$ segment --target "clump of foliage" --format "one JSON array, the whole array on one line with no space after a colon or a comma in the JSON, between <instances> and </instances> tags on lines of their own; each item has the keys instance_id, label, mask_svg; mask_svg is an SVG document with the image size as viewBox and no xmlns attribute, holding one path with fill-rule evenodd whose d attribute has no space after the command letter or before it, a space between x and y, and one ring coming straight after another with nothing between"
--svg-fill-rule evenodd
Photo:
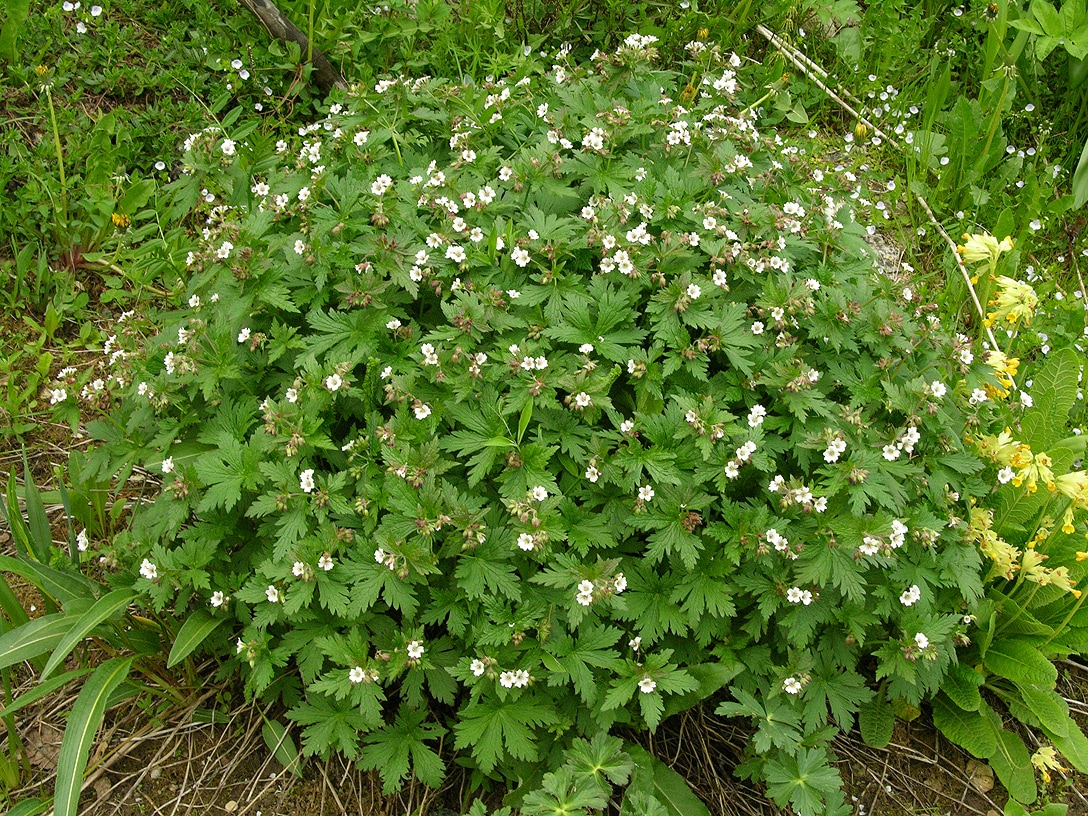
<instances>
[{"instance_id":1,"label":"clump of foliage","mask_svg":"<svg viewBox=\"0 0 1088 816\"><path fill-rule=\"evenodd\" d=\"M746 774L766 781L769 796L806 814L846 812L829 742L862 711L883 730L889 706L916 707L944 687L983 593L983 560L962 519L993 484L967 434L993 424L991 393L1007 387L1001 361L979 366L967 337L945 333L933 311L877 277L847 200L823 192L831 172L814 167L798 148L759 130L758 101L744 85L741 59L696 41L676 71L654 68L654 38L634 35L587 67L522 60L516 75L479 85L434 79L388 80L354 91L290 143L211 127L185 142L186 175L173 185L178 211L195 208L206 220L187 257L178 256L173 308L154 319L126 313L107 343L102 373L83 387L84 398L117 408L88 429L102 443L79 464L83 481L126 479L138 465L163 474L163 492L133 515L131 529L92 547L119 586L135 586L164 620L190 616L206 647L242 673L249 693L285 703L308 755L340 750L396 787L410 774L432 785L443 779L442 739L484 777L546 780L529 809L554 799L576 808L578 752L621 750L600 736L620 726L655 729L665 717L722 693L718 712L751 717L756 727ZM76 420L77 373L68 371L55 388L58 416ZM622 785L630 768L626 754L609 781Z\"/></svg>"}]
</instances>

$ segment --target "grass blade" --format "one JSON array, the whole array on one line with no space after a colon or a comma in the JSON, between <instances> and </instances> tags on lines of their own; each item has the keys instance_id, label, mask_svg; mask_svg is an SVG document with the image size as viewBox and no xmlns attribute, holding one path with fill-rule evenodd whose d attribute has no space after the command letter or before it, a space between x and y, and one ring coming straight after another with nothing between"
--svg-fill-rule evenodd
<instances>
[{"instance_id":1,"label":"grass blade","mask_svg":"<svg viewBox=\"0 0 1088 816\"><path fill-rule=\"evenodd\" d=\"M111 659L100 665L88 679L75 702L63 737L58 759L57 779L54 800L54 816L76 816L83 778L90 750L105 713L107 701L113 690L128 676L134 657Z\"/></svg>"},{"instance_id":2,"label":"grass blade","mask_svg":"<svg viewBox=\"0 0 1088 816\"><path fill-rule=\"evenodd\" d=\"M54 599L63 606L74 600L92 598L98 586L80 574L63 572L36 562L0 555L0 570L16 574L32 582L45 594Z\"/></svg>"},{"instance_id":3,"label":"grass blade","mask_svg":"<svg viewBox=\"0 0 1088 816\"><path fill-rule=\"evenodd\" d=\"M32 798L21 801L7 811L6 816L36 816L46 811L49 806L49 799L44 799Z\"/></svg>"},{"instance_id":4,"label":"grass blade","mask_svg":"<svg viewBox=\"0 0 1088 816\"><path fill-rule=\"evenodd\" d=\"M11 624L15 627L21 626L29 621L29 617L17 597L12 590L6 579L0 574L0 608L7 616Z\"/></svg>"},{"instance_id":5,"label":"grass blade","mask_svg":"<svg viewBox=\"0 0 1088 816\"><path fill-rule=\"evenodd\" d=\"M37 657L55 649L63 637L75 623L77 618L70 614L59 612L37 618L0 636L0 668L5 668L14 664Z\"/></svg>"},{"instance_id":6,"label":"grass blade","mask_svg":"<svg viewBox=\"0 0 1088 816\"><path fill-rule=\"evenodd\" d=\"M92 668L80 668L63 673L35 687L31 690L22 694L0 711L0 719L6 718L17 711L52 693L70 682L91 672Z\"/></svg>"},{"instance_id":7,"label":"grass blade","mask_svg":"<svg viewBox=\"0 0 1088 816\"><path fill-rule=\"evenodd\" d=\"M24 472L24 496L31 549L39 561L47 564L52 546L52 536L48 517L40 493L34 483L29 468L29 464L24 450L23 456Z\"/></svg>"},{"instance_id":8,"label":"grass blade","mask_svg":"<svg viewBox=\"0 0 1088 816\"><path fill-rule=\"evenodd\" d=\"M77 645L85 639L97 626L128 605L137 594L130 588L121 588L108 593L98 600L85 612L80 616L72 628L63 636L47 662L39 679L43 682L58 667Z\"/></svg>"},{"instance_id":9,"label":"grass blade","mask_svg":"<svg viewBox=\"0 0 1088 816\"><path fill-rule=\"evenodd\" d=\"M191 653L218 627L225 622L226 618L216 618L202 610L194 613L187 618L176 637L168 658L167 668L171 668L181 662Z\"/></svg>"},{"instance_id":10,"label":"grass blade","mask_svg":"<svg viewBox=\"0 0 1088 816\"><path fill-rule=\"evenodd\" d=\"M8 523L17 552L21 555L28 556L30 544L30 536L18 502L17 484L14 470L9 473L8 487L3 505L0 509Z\"/></svg>"}]
</instances>

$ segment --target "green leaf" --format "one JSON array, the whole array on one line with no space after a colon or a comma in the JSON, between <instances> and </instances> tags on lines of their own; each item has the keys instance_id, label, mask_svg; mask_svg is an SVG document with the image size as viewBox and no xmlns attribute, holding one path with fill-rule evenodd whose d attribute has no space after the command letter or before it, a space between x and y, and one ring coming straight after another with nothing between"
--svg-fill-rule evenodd
<instances>
[{"instance_id":1,"label":"green leaf","mask_svg":"<svg viewBox=\"0 0 1088 816\"><path fill-rule=\"evenodd\" d=\"M40 679L44 680L56 669L78 644L84 640L97 626L128 605L137 595L131 588L123 588L112 591L96 601L88 610L81 615L69 631L63 636L44 667Z\"/></svg>"},{"instance_id":2,"label":"green leaf","mask_svg":"<svg viewBox=\"0 0 1088 816\"><path fill-rule=\"evenodd\" d=\"M1001 728L995 728L997 743L994 751L989 758L990 764L998 778L1005 787L1011 797L1022 803L1031 803L1037 798L1037 791L1034 773L1028 750L1020 737Z\"/></svg>"},{"instance_id":3,"label":"green leaf","mask_svg":"<svg viewBox=\"0 0 1088 816\"><path fill-rule=\"evenodd\" d=\"M981 704L981 696L978 687L984 682L984 678L981 674L970 667L962 664L954 664L945 676L941 685L941 690L960 708L966 711L977 711Z\"/></svg>"},{"instance_id":4,"label":"green leaf","mask_svg":"<svg viewBox=\"0 0 1088 816\"><path fill-rule=\"evenodd\" d=\"M804 816L826 813L825 797L831 796L841 788L842 782L837 770L831 767L823 750L804 748L795 757L786 756L768 761L765 773L768 795L780 806L789 802L795 810Z\"/></svg>"},{"instance_id":5,"label":"green leaf","mask_svg":"<svg viewBox=\"0 0 1088 816\"><path fill-rule=\"evenodd\" d=\"M894 713L882 690L861 706L858 714L859 726L862 737L866 744L876 748L883 748L890 742L894 728Z\"/></svg>"},{"instance_id":6,"label":"green leaf","mask_svg":"<svg viewBox=\"0 0 1088 816\"><path fill-rule=\"evenodd\" d=\"M1022 639L1012 638L1004 638L993 643L987 651L983 659L986 669L1017 684L1054 687L1057 677L1057 672L1053 664L1032 644Z\"/></svg>"},{"instance_id":7,"label":"green leaf","mask_svg":"<svg viewBox=\"0 0 1088 816\"><path fill-rule=\"evenodd\" d=\"M637 774L646 770L650 771L652 789L648 791L651 795L664 805L670 816L711 816L708 808L693 792L685 779L660 760L639 746L629 745L627 750L635 764Z\"/></svg>"},{"instance_id":8,"label":"green leaf","mask_svg":"<svg viewBox=\"0 0 1088 816\"><path fill-rule=\"evenodd\" d=\"M19 63L19 53L16 45L18 36L28 16L29 10L29 0L7 0L6 7L6 18L3 26L0 30L0 56L9 60L14 64Z\"/></svg>"},{"instance_id":9,"label":"green leaf","mask_svg":"<svg viewBox=\"0 0 1088 816\"><path fill-rule=\"evenodd\" d=\"M557 719L554 710L529 697L503 701L494 700L470 704L462 710L460 719L453 728L456 734L455 748L461 749L470 747L481 770L489 774L506 755L516 759L533 761L538 755L534 727L554 723Z\"/></svg>"},{"instance_id":10,"label":"green leaf","mask_svg":"<svg viewBox=\"0 0 1088 816\"><path fill-rule=\"evenodd\" d=\"M6 816L36 816L48 810L50 805L50 800L46 799L30 798L19 802L6 812Z\"/></svg>"},{"instance_id":11,"label":"green leaf","mask_svg":"<svg viewBox=\"0 0 1088 816\"><path fill-rule=\"evenodd\" d=\"M981 758L987 758L993 754L997 746L996 737L985 715L979 711L966 711L954 703L944 694L940 694L932 700L934 725L949 739L975 756Z\"/></svg>"},{"instance_id":12,"label":"green leaf","mask_svg":"<svg viewBox=\"0 0 1088 816\"><path fill-rule=\"evenodd\" d=\"M24 469L24 486L23 490L26 508L27 523L30 535L30 544L36 558L43 563L48 562L52 548L52 538L50 525L40 493L34 483L29 468L29 464L24 451L23 457Z\"/></svg>"},{"instance_id":13,"label":"green leaf","mask_svg":"<svg viewBox=\"0 0 1088 816\"><path fill-rule=\"evenodd\" d=\"M447 730L443 727L426 721L429 714L425 711L407 711L401 710L394 724L368 734L363 738L366 744L362 749L359 761L360 767L380 771L383 791L387 796L400 789L411 768L416 778L432 787L439 787L445 775L444 764L439 756L424 740L438 740Z\"/></svg>"},{"instance_id":14,"label":"green leaf","mask_svg":"<svg viewBox=\"0 0 1088 816\"><path fill-rule=\"evenodd\" d=\"M1029 710L1039 718L1040 722L1045 724L1048 732L1063 735L1067 734L1070 729L1077 729L1076 724L1070 719L1068 706L1063 699L1051 686L1018 685L1017 689L1020 693L1022 700Z\"/></svg>"},{"instance_id":15,"label":"green leaf","mask_svg":"<svg viewBox=\"0 0 1088 816\"><path fill-rule=\"evenodd\" d=\"M226 622L226 618L216 617L204 610L197 610L186 619L178 633L169 654L167 668L171 668L179 663L189 655L221 625Z\"/></svg>"},{"instance_id":16,"label":"green leaf","mask_svg":"<svg viewBox=\"0 0 1088 816\"><path fill-rule=\"evenodd\" d=\"M1048 363L1034 378L1032 387L1033 407L1025 411L1021 424L1021 437L1034 451L1044 452L1068 434L1067 423L1069 411L1075 400L1078 387L1078 377L1082 360L1072 348L1063 348L1049 355Z\"/></svg>"},{"instance_id":17,"label":"green leaf","mask_svg":"<svg viewBox=\"0 0 1088 816\"><path fill-rule=\"evenodd\" d=\"M1082 207L1088 199L1088 141L1087 139L1081 152L1079 160L1072 179L1072 188L1074 196L1074 203L1073 208L1078 209Z\"/></svg>"},{"instance_id":18,"label":"green leaf","mask_svg":"<svg viewBox=\"0 0 1088 816\"><path fill-rule=\"evenodd\" d=\"M4 555L0 555L0 570L13 573L30 581L40 590L63 606L73 600L93 598L98 586L80 574L65 572L28 560Z\"/></svg>"},{"instance_id":19,"label":"green leaf","mask_svg":"<svg viewBox=\"0 0 1088 816\"><path fill-rule=\"evenodd\" d=\"M107 702L113 692L127 676L135 657L109 659L100 665L86 681L73 707L63 738L58 758L54 810L55 816L76 816L83 777L91 748L107 707Z\"/></svg>"},{"instance_id":20,"label":"green leaf","mask_svg":"<svg viewBox=\"0 0 1088 816\"><path fill-rule=\"evenodd\" d=\"M277 720L265 719L262 728L262 733L266 746L272 751L275 758L284 768L300 778L302 777L300 753L284 725Z\"/></svg>"},{"instance_id":21,"label":"green leaf","mask_svg":"<svg viewBox=\"0 0 1088 816\"><path fill-rule=\"evenodd\" d=\"M687 666L686 672L699 683L696 690L681 694L670 695L665 700L663 717L666 718L691 708L714 694L745 669L744 664L739 661L728 663L706 663Z\"/></svg>"},{"instance_id":22,"label":"green leaf","mask_svg":"<svg viewBox=\"0 0 1088 816\"><path fill-rule=\"evenodd\" d=\"M0 720L50 694L72 681L90 673L93 669L88 667L76 669L60 674L45 682L39 684L29 691L25 692L0 711Z\"/></svg>"},{"instance_id":23,"label":"green leaf","mask_svg":"<svg viewBox=\"0 0 1088 816\"><path fill-rule=\"evenodd\" d=\"M40 617L0 635L0 669L53 651L66 633L75 625L77 618L69 614L59 612Z\"/></svg>"}]
</instances>

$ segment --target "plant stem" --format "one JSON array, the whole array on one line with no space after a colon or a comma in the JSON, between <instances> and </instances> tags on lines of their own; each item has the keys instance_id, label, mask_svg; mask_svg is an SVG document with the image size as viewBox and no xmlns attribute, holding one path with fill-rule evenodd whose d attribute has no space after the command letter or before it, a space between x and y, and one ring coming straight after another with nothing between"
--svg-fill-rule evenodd
<instances>
[{"instance_id":1,"label":"plant stem","mask_svg":"<svg viewBox=\"0 0 1088 816\"><path fill-rule=\"evenodd\" d=\"M61 210L60 214L62 226L66 228L68 221L67 183L63 153L55 109L51 93L51 86L45 84L44 89L49 110L55 150L57 157L61 189Z\"/></svg>"}]
</instances>

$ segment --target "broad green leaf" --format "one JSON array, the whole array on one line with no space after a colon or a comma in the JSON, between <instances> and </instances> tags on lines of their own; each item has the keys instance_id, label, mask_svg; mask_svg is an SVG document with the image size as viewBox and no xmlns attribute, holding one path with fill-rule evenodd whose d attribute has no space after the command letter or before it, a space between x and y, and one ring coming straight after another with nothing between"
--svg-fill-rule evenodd
<instances>
[{"instance_id":1,"label":"broad green leaf","mask_svg":"<svg viewBox=\"0 0 1088 816\"><path fill-rule=\"evenodd\" d=\"M45 682L39 684L29 691L22 694L7 706L0 710L0 720L48 695L70 682L91 672L92 668L81 668L69 671L56 676Z\"/></svg>"},{"instance_id":2,"label":"broad green leaf","mask_svg":"<svg viewBox=\"0 0 1088 816\"><path fill-rule=\"evenodd\" d=\"M78 812L78 802L90 750L105 713L109 697L129 673L134 657L122 658L113 658L101 664L86 681L75 702L63 737L59 755L54 807L54 816L75 816Z\"/></svg>"},{"instance_id":3,"label":"broad green leaf","mask_svg":"<svg viewBox=\"0 0 1088 816\"><path fill-rule=\"evenodd\" d=\"M894 728L894 714L890 705L881 691L869 701L861 705L858 714L859 727L863 740L869 745L876 748L883 748L890 742Z\"/></svg>"},{"instance_id":4,"label":"broad green leaf","mask_svg":"<svg viewBox=\"0 0 1088 816\"><path fill-rule=\"evenodd\" d=\"M301 778L301 757L295 744L284 725L277 720L265 719L262 728L262 733L266 746L272 751L275 758L286 770Z\"/></svg>"},{"instance_id":5,"label":"broad green leaf","mask_svg":"<svg viewBox=\"0 0 1088 816\"><path fill-rule=\"evenodd\" d=\"M1076 724L1070 719L1068 706L1063 699L1052 687L1046 686L1022 685L1018 684L1017 688L1025 705L1040 721L1046 725L1048 731L1062 735L1067 734L1070 728L1077 728Z\"/></svg>"},{"instance_id":6,"label":"broad green leaf","mask_svg":"<svg viewBox=\"0 0 1088 816\"><path fill-rule=\"evenodd\" d=\"M1067 424L1069 411L1075 400L1078 387L1078 377L1082 360L1072 348L1063 348L1052 353L1047 364L1034 378L1032 388L1033 407L1025 411L1021 424L1021 437L1035 452L1045 452L1068 433Z\"/></svg>"},{"instance_id":7,"label":"broad green leaf","mask_svg":"<svg viewBox=\"0 0 1088 816\"><path fill-rule=\"evenodd\" d=\"M225 622L226 618L216 617L204 610L198 610L187 618L178 632L168 658L167 668L171 668L182 661L210 636L212 632Z\"/></svg>"},{"instance_id":8,"label":"broad green leaf","mask_svg":"<svg viewBox=\"0 0 1088 816\"><path fill-rule=\"evenodd\" d=\"M29 0L7 0L6 7L6 18L0 33L0 56L9 60L14 64L19 63L19 53L17 47L17 38L28 16L29 10Z\"/></svg>"},{"instance_id":9,"label":"broad green leaf","mask_svg":"<svg viewBox=\"0 0 1088 816\"><path fill-rule=\"evenodd\" d=\"M1022 803L1031 804L1037 797L1035 777L1028 750L1020 737L999 727L996 731L997 740L995 750L989 757L990 764L998 778L1005 787L1011 797Z\"/></svg>"},{"instance_id":10,"label":"broad green leaf","mask_svg":"<svg viewBox=\"0 0 1088 816\"><path fill-rule=\"evenodd\" d=\"M98 600L85 612L81 615L70 630L63 636L47 662L39 679L44 681L63 661L79 643L83 641L96 627L119 611L123 609L137 596L131 588L121 588L108 593Z\"/></svg>"},{"instance_id":11,"label":"broad green leaf","mask_svg":"<svg viewBox=\"0 0 1088 816\"><path fill-rule=\"evenodd\" d=\"M649 793L666 807L670 816L710 816L710 810L693 792L685 779L666 765L660 760L639 746L629 745L628 752L639 770L648 769L652 770L652 782L653 788Z\"/></svg>"},{"instance_id":12,"label":"broad green leaf","mask_svg":"<svg viewBox=\"0 0 1088 816\"><path fill-rule=\"evenodd\" d=\"M75 624L78 618L69 614L59 612L37 618L0 636L0 668L5 668L14 664L45 654L54 650L64 636Z\"/></svg>"},{"instance_id":13,"label":"broad green leaf","mask_svg":"<svg viewBox=\"0 0 1088 816\"><path fill-rule=\"evenodd\" d=\"M1037 648L1027 641L1014 638L1002 638L991 644L983 660L986 670L1019 684L1034 685L1053 687L1057 677L1057 672L1054 666Z\"/></svg>"},{"instance_id":14,"label":"broad green leaf","mask_svg":"<svg viewBox=\"0 0 1088 816\"><path fill-rule=\"evenodd\" d=\"M0 554L0 571L11 572L30 581L40 590L63 606L73 600L93 598L98 587L93 582L79 574L60 571L44 565L21 558L15 558Z\"/></svg>"},{"instance_id":15,"label":"broad green leaf","mask_svg":"<svg viewBox=\"0 0 1088 816\"><path fill-rule=\"evenodd\" d=\"M977 711L981 704L981 696L978 688L984 681L983 675L969 667L962 664L954 664L945 676L941 685L941 690L960 708L966 711Z\"/></svg>"},{"instance_id":16,"label":"broad green leaf","mask_svg":"<svg viewBox=\"0 0 1088 816\"><path fill-rule=\"evenodd\" d=\"M986 758L993 754L997 746L996 737L986 717L980 711L965 711L942 694L933 699L933 724L950 740L977 757Z\"/></svg>"}]
</instances>

